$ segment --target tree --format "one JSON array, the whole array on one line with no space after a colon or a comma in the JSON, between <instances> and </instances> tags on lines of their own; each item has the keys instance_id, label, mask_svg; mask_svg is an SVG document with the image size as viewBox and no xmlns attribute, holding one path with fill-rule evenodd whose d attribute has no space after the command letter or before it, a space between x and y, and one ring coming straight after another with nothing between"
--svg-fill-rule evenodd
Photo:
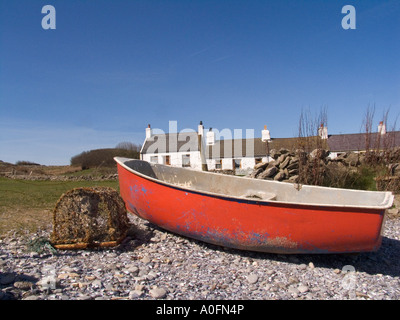
<instances>
[{"instance_id":1,"label":"tree","mask_svg":"<svg viewBox=\"0 0 400 320\"><path fill-rule=\"evenodd\" d=\"M134 143L128 142L124 141L126 142L121 142L117 144L116 149L124 149L129 151L140 152L141 147L140 146L140 145Z\"/></svg>"}]
</instances>

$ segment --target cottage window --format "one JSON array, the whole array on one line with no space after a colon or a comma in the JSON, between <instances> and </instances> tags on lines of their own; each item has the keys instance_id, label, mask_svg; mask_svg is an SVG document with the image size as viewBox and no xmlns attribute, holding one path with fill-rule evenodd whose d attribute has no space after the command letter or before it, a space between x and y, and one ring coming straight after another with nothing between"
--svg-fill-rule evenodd
<instances>
[{"instance_id":1,"label":"cottage window","mask_svg":"<svg viewBox=\"0 0 400 320\"><path fill-rule=\"evenodd\" d=\"M150 162L153 163L158 163L158 156L151 156L150 158Z\"/></svg>"},{"instance_id":2,"label":"cottage window","mask_svg":"<svg viewBox=\"0 0 400 320\"><path fill-rule=\"evenodd\" d=\"M166 165L170 165L171 164L170 161L170 156L168 155L169 156L164 156L164 164Z\"/></svg>"},{"instance_id":3,"label":"cottage window","mask_svg":"<svg viewBox=\"0 0 400 320\"><path fill-rule=\"evenodd\" d=\"M222 169L222 161L220 158L219 160L215 160L215 169Z\"/></svg>"},{"instance_id":4,"label":"cottage window","mask_svg":"<svg viewBox=\"0 0 400 320\"><path fill-rule=\"evenodd\" d=\"M240 169L241 167L241 160L239 159L234 159L233 162L233 168L236 169Z\"/></svg>"},{"instance_id":5,"label":"cottage window","mask_svg":"<svg viewBox=\"0 0 400 320\"><path fill-rule=\"evenodd\" d=\"M190 167L190 154L184 154L186 155L182 155L182 167Z\"/></svg>"}]
</instances>

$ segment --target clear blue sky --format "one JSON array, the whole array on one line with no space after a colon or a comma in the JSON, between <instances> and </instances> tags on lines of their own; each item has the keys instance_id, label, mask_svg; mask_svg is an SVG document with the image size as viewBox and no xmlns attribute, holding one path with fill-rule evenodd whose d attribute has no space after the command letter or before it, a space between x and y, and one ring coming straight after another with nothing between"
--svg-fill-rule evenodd
<instances>
[{"instance_id":1,"label":"clear blue sky","mask_svg":"<svg viewBox=\"0 0 400 320\"><path fill-rule=\"evenodd\" d=\"M168 132L169 121L178 121L178 129L193 128L202 120L206 128L255 129L255 135L260 137L263 126L268 125L272 138L297 136L299 118L302 108L316 115L323 106L327 109L329 134L358 133L367 107L375 105L376 127L384 110L390 110L390 116L397 117L400 111L400 0L353 1L317 0L309 1L263 0L158 0L85 1L81 0L0 0L0 160L11 162L26 160L46 164L69 164L70 158L83 151L114 146L123 141L143 143L147 123ZM56 30L42 29L42 7L49 4L56 8ZM342 7L349 4L356 8L356 29L343 30L342 25Z\"/></svg>"}]
</instances>

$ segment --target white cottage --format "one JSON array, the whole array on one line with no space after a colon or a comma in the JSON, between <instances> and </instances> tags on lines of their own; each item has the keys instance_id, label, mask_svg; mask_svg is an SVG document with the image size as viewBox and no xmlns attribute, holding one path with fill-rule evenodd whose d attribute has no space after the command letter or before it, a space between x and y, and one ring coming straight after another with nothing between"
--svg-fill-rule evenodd
<instances>
[{"instance_id":1,"label":"white cottage","mask_svg":"<svg viewBox=\"0 0 400 320\"><path fill-rule=\"evenodd\" d=\"M282 149L295 150L299 145L299 138L271 138L270 133L265 126L261 133L261 138L232 139L232 134L228 132L229 139L217 139L216 130L209 129L206 135L201 121L197 131L161 134L153 134L150 124L146 130L146 137L140 153L141 159L150 162L182 167L186 167L198 170L204 170L206 163L208 171L229 170L234 170L236 174L246 174L252 171L257 163L272 161L270 150L278 150ZM321 147L330 151L333 158L342 153L350 151L357 152L365 151L366 140L370 141L370 147L381 148L400 147L400 131L386 132L385 126L382 121L378 127L378 132L367 135L365 133L355 134L328 135L328 129L323 125L318 129L318 135L311 138L311 150L317 147ZM224 136L222 130L219 135Z\"/></svg>"},{"instance_id":2,"label":"white cottage","mask_svg":"<svg viewBox=\"0 0 400 320\"><path fill-rule=\"evenodd\" d=\"M198 170L202 170L201 152L201 148L200 144L202 140L202 133L192 132L187 132L160 134L154 134L149 124L146 130L146 138L140 152L141 159L149 162L181 167L189 167Z\"/></svg>"},{"instance_id":3,"label":"white cottage","mask_svg":"<svg viewBox=\"0 0 400 320\"><path fill-rule=\"evenodd\" d=\"M235 170L236 174L245 174L251 171L258 162L264 162L271 158L267 156L269 153L269 144L271 140L269 132L265 125L261 138L229 139L217 140L215 131L210 128L208 132L204 135L204 127L201 121L196 132L187 132L160 134L153 134L150 124L146 130L146 138L141 151L141 159L150 162L182 167L189 167L193 169L200 170L204 169L203 164L207 163L207 170Z\"/></svg>"}]
</instances>

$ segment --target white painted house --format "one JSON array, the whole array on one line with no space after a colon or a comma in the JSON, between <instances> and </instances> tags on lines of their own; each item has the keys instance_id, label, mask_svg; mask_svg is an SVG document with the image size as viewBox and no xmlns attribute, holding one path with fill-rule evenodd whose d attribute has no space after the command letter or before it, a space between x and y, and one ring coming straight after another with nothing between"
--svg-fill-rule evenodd
<instances>
[{"instance_id":1,"label":"white painted house","mask_svg":"<svg viewBox=\"0 0 400 320\"><path fill-rule=\"evenodd\" d=\"M202 165L200 147L200 143L202 135L195 132L187 132L160 134L153 134L150 124L146 130L146 137L140 153L141 159L149 162L163 164L180 167L186 167L198 170L202 170Z\"/></svg>"},{"instance_id":2,"label":"white painted house","mask_svg":"<svg viewBox=\"0 0 400 320\"><path fill-rule=\"evenodd\" d=\"M146 137L140 153L141 159L150 162L180 167L186 167L198 170L203 170L206 163L208 171L219 170L234 170L236 174L246 174L252 171L257 163L271 161L270 150L279 150L283 148L290 150L298 149L298 138L271 138L270 134L266 127L261 132L261 138L247 137L243 139L232 139L232 135L229 130L220 132L210 129L205 135L203 123L200 122L197 132L193 130L189 132L153 134L150 124L146 130ZM351 134L329 135L326 127L322 125L318 130L318 136L312 137L316 141L322 142L319 147L329 150L332 158L347 151L360 152L364 151L367 134ZM400 147L400 131L386 132L385 126L382 121L378 127L378 132L370 134L371 146L377 145L395 147ZM220 137L224 136L224 139L217 139L216 131Z\"/></svg>"},{"instance_id":3,"label":"white painted house","mask_svg":"<svg viewBox=\"0 0 400 320\"><path fill-rule=\"evenodd\" d=\"M153 134L150 124L146 130L146 137L141 152L141 159L149 162L181 167L188 167L197 170L203 170L202 164L206 162L208 170L235 170L236 174L247 173L251 171L258 162L264 162L268 160L267 154L269 153L268 144L271 140L269 132L265 126L262 132L262 138L228 139L216 140L216 132L211 129L205 134L202 122L200 122L197 132L189 132Z\"/></svg>"}]
</instances>

